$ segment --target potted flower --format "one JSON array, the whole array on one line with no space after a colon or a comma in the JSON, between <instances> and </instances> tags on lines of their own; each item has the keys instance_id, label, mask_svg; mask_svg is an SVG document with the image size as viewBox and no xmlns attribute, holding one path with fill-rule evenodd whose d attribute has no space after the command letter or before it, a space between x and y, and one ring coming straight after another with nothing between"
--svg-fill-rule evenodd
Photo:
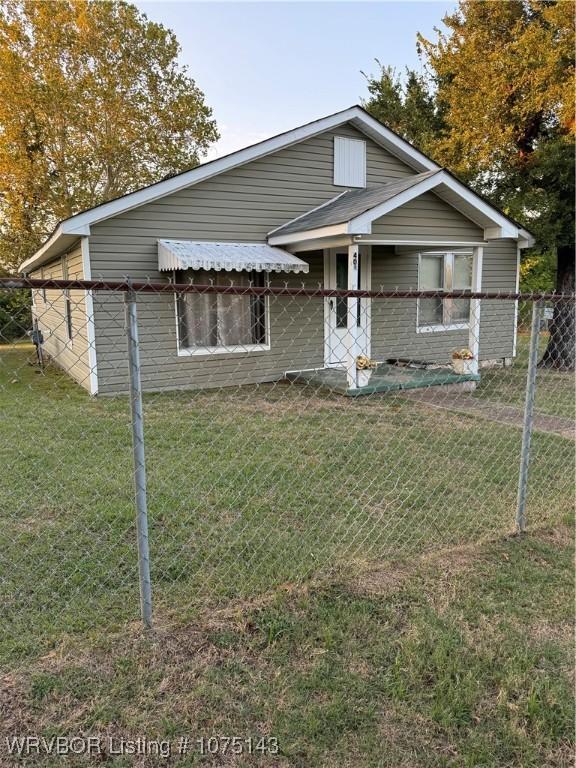
<instances>
[{"instance_id":1,"label":"potted flower","mask_svg":"<svg viewBox=\"0 0 576 768\"><path fill-rule=\"evenodd\" d=\"M356 360L357 380L357 387L360 388L367 386L369 382L372 372L377 366L377 362L369 358L368 356L362 354L357 356Z\"/></svg>"},{"instance_id":2,"label":"potted flower","mask_svg":"<svg viewBox=\"0 0 576 768\"><path fill-rule=\"evenodd\" d=\"M454 372L458 374L471 374L475 372L474 367L474 356L471 350L467 348L462 348L464 349L457 350L452 353L452 363Z\"/></svg>"}]
</instances>

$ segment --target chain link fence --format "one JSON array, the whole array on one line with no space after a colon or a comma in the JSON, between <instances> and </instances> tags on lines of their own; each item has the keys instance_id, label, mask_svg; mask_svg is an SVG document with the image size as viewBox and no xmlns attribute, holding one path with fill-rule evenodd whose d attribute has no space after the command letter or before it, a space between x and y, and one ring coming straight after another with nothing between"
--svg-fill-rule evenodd
<instances>
[{"instance_id":1,"label":"chain link fence","mask_svg":"<svg viewBox=\"0 0 576 768\"><path fill-rule=\"evenodd\" d=\"M228 277L209 285L3 280L0 289L0 397L2 444L1 544L2 580L2 664L17 663L52 648L66 635L101 629L110 632L141 616L145 624L181 622L232 600L240 600L376 559L391 560L450 547L565 520L574 506L574 297L456 293L339 291L270 287L258 275L250 283L231 285ZM517 328L519 299L529 306L530 327Z\"/></svg>"}]
</instances>

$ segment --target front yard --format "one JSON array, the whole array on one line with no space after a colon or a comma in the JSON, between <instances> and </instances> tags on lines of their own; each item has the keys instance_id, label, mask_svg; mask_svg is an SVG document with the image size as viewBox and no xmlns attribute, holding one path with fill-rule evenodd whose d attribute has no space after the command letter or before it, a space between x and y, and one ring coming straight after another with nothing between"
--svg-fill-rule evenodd
<instances>
[{"instance_id":1,"label":"front yard","mask_svg":"<svg viewBox=\"0 0 576 768\"><path fill-rule=\"evenodd\" d=\"M31 347L0 348L0 394L3 490L0 501L3 614L1 656L9 693L7 725L12 730L36 728L51 733L112 729L120 733L274 734L281 740L281 757L261 758L261 764L282 766L567 765L571 708L568 682L572 580L568 520L573 508L573 442L550 434L535 433L527 517L534 534L512 539L521 432L515 428L460 413L439 412L399 395L350 399L288 384L145 397L152 573L156 630L150 640L142 637L139 626L129 415L126 397L91 399L54 368L40 375L30 363ZM508 370L489 373L479 397L504 391L514 398ZM558 378L555 401L566 414L571 382Z\"/></svg>"},{"instance_id":2,"label":"front yard","mask_svg":"<svg viewBox=\"0 0 576 768\"><path fill-rule=\"evenodd\" d=\"M481 384L475 396L497 402L522 408L524 404L529 345L529 332L519 332L518 337L518 353L513 366L505 369L483 370ZM575 415L575 399L574 376L568 372L564 372L547 369L538 369L535 407L537 412L544 415L565 417L573 420ZM542 333L539 342L539 354L543 354L548 342L548 335Z\"/></svg>"},{"instance_id":3,"label":"front yard","mask_svg":"<svg viewBox=\"0 0 576 768\"><path fill-rule=\"evenodd\" d=\"M10 765L3 736L32 733L43 735L99 735L105 745L140 736L170 741L172 760L107 756L106 766L196 765L349 768L569 768L573 754L573 548L571 527L558 526L534 534L452 549L446 553L352 569L300 588L285 587L250 601L232 601L227 607L175 628L160 625L146 638L136 623L113 635L103 628L85 637L66 637L55 644L54 650L26 669L3 677L0 765ZM231 753L201 757L199 738L235 735L244 739L273 736L278 742L279 754L235 756ZM45 766L101 764L102 755L92 758L33 757L29 765ZM188 754L178 757L182 737L189 737Z\"/></svg>"}]
</instances>

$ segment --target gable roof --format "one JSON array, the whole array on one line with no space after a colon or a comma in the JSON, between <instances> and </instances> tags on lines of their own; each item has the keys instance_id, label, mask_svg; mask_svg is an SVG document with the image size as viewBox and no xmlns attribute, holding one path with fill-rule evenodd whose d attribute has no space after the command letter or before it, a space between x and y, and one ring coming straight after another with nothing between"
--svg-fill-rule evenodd
<instances>
[{"instance_id":1,"label":"gable roof","mask_svg":"<svg viewBox=\"0 0 576 768\"><path fill-rule=\"evenodd\" d=\"M378 121L360 106L356 105L275 136L217 159L202 164L194 168L79 213L59 223L51 235L35 254L21 265L20 271L28 271L46 262L62 253L80 237L89 235L92 225L196 184L202 181L327 131L349 123L419 173L441 169L436 163L393 131Z\"/></svg>"},{"instance_id":2,"label":"gable roof","mask_svg":"<svg viewBox=\"0 0 576 768\"><path fill-rule=\"evenodd\" d=\"M323 204L275 229L269 233L269 237L294 233L349 221L393 198L402 192L409 189L424 180L441 171L431 170L402 179L368 188L347 190Z\"/></svg>"},{"instance_id":3,"label":"gable roof","mask_svg":"<svg viewBox=\"0 0 576 768\"><path fill-rule=\"evenodd\" d=\"M411 177L366 189L349 190L316 208L271 231L268 235L268 243L275 245L294 244L329 236L371 234L373 222L428 191L432 191L441 199L484 230L484 240L507 238L517 239L527 245L531 244L531 235L489 203L484 200L445 169L440 169L417 174Z\"/></svg>"}]
</instances>

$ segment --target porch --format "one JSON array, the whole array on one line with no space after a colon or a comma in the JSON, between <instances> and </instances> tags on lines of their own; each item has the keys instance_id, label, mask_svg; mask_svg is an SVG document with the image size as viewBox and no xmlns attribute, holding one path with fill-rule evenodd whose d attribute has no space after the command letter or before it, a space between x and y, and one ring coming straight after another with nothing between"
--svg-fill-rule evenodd
<instances>
[{"instance_id":1,"label":"porch","mask_svg":"<svg viewBox=\"0 0 576 768\"><path fill-rule=\"evenodd\" d=\"M475 388L476 382L480 381L480 374L456 374L449 367L427 368L421 368L385 363L381 363L372 371L368 384L363 387L352 388L348 386L346 368L328 368L286 372L285 377L290 381L315 386L347 396L354 397L400 390L423 389L434 386L458 385L463 390Z\"/></svg>"}]
</instances>

